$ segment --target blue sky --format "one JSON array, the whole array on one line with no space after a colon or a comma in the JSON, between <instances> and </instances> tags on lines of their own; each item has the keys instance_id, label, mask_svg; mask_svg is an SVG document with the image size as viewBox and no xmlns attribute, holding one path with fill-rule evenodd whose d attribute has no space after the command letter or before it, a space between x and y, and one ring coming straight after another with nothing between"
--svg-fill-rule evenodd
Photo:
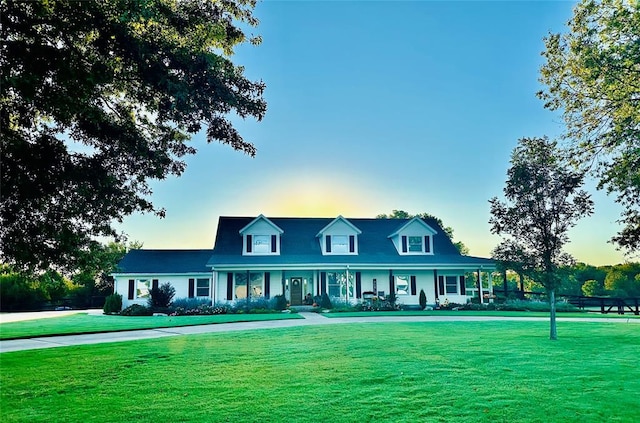
<instances>
[{"instance_id":1,"label":"blue sky","mask_svg":"<svg viewBox=\"0 0 640 423\"><path fill-rule=\"evenodd\" d=\"M254 143L259 151L254 159L219 144L207 144L201 136L192 140L199 153L187 159L187 171L180 177L154 183L152 201L168 211L165 220L147 214L128 217L120 228L148 248L212 248L217 221L220 215L266 216L371 217L397 209L435 214L455 230L455 239L465 242L473 255L488 257L500 238L489 233L489 198L502 195L511 152L519 138L546 135L554 139L563 130L560 116L545 109L534 93L541 88L537 80L545 34L564 30L574 3L561 1L535 2L503 1L444 2L426 1L401 2L381 1L266 1L259 4L254 14L262 23L251 31L264 37L261 46L240 46L233 59L251 79L262 79L266 84L267 115L262 122L237 120L237 125L245 139ZM616 232L619 207L591 182L587 184L597 206L594 216L582 220L571 233L572 243L566 248L577 260L597 265L621 263L625 257L606 241Z\"/></svg>"}]
</instances>

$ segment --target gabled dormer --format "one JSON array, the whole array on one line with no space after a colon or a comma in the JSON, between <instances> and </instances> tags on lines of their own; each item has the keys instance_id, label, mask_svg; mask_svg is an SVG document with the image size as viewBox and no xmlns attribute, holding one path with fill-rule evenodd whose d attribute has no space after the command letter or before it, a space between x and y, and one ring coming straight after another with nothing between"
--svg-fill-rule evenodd
<instances>
[{"instance_id":1,"label":"gabled dormer","mask_svg":"<svg viewBox=\"0 0 640 423\"><path fill-rule=\"evenodd\" d=\"M280 239L284 231L263 215L261 214L239 231L240 234L243 238L243 246L242 255L280 255Z\"/></svg>"},{"instance_id":2,"label":"gabled dormer","mask_svg":"<svg viewBox=\"0 0 640 423\"><path fill-rule=\"evenodd\" d=\"M316 236L319 240L321 249L323 255L358 255L358 236L363 232L342 216L338 216L321 230L320 230Z\"/></svg>"},{"instance_id":3,"label":"gabled dormer","mask_svg":"<svg viewBox=\"0 0 640 423\"><path fill-rule=\"evenodd\" d=\"M421 255L434 254L433 247L433 237L437 232L419 217L415 217L407 222L394 232L388 236L392 241L399 255Z\"/></svg>"}]
</instances>

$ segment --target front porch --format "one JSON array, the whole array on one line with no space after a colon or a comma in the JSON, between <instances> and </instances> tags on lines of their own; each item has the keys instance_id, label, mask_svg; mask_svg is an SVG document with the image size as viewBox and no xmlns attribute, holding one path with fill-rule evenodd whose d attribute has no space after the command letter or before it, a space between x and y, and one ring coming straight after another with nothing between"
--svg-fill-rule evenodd
<instances>
[{"instance_id":1,"label":"front porch","mask_svg":"<svg viewBox=\"0 0 640 423\"><path fill-rule=\"evenodd\" d=\"M391 294L396 296L398 303L409 305L418 305L420 290L425 292L428 304L436 304L446 302L464 304L472 298L480 298L480 302L488 302L493 295L492 270L472 269L354 269L348 267L341 269L290 269L266 270L256 269L236 271L220 271L214 272L216 282L214 290L214 301L226 300L235 301L250 297L254 298L261 297L269 298L278 295L283 295L291 306L311 306L318 303L321 296L326 293L332 301L355 303L363 300L365 295L385 298Z\"/></svg>"}]
</instances>

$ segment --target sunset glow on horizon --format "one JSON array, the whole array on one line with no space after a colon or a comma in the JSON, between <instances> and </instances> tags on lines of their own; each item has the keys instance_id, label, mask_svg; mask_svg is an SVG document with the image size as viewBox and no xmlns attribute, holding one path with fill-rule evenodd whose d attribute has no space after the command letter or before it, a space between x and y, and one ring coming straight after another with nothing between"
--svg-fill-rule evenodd
<instances>
[{"instance_id":1,"label":"sunset glow on horizon","mask_svg":"<svg viewBox=\"0 0 640 423\"><path fill-rule=\"evenodd\" d=\"M320 217L371 218L398 208L411 214L432 213L454 230L454 238L468 246L472 256L488 257L501 239L490 233L488 199L502 196L511 153L519 138L546 135L553 140L563 131L561 116L545 109L535 93L541 89L538 78L545 35L565 30L574 2L259 2L254 13L261 23L255 30L264 38L261 46L239 45L232 62L244 66L248 79L265 81L268 110L262 122L239 119L233 122L246 141L254 143L259 153L252 159L224 145L208 144L200 134L193 139L199 153L186 159L188 167L183 176L153 183L153 203L167 212L165 220L149 215L127 217L120 228L148 248L212 248L219 216ZM579 261L597 265L622 263L627 258L608 241L618 230L619 205L589 181L586 188L595 200L595 215L581 220L571 232L566 250Z\"/></svg>"}]
</instances>

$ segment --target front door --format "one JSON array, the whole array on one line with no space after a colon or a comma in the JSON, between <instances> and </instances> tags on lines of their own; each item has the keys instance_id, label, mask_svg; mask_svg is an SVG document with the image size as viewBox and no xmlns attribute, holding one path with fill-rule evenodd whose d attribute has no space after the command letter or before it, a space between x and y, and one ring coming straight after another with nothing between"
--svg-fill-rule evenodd
<instances>
[{"instance_id":1,"label":"front door","mask_svg":"<svg viewBox=\"0 0 640 423\"><path fill-rule=\"evenodd\" d=\"M302 305L302 278L295 277L291 278L290 301L290 305Z\"/></svg>"}]
</instances>

